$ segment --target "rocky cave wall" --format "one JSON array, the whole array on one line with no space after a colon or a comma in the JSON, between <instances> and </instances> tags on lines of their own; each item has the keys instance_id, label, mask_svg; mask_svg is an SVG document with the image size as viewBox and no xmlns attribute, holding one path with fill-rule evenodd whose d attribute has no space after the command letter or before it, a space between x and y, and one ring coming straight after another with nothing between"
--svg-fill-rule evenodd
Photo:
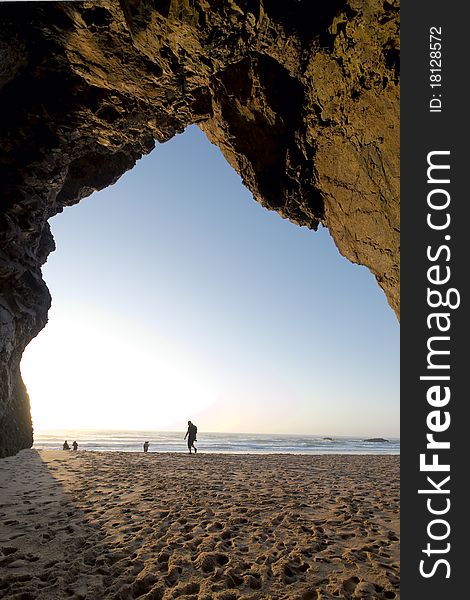
<instances>
[{"instance_id":1,"label":"rocky cave wall","mask_svg":"<svg viewBox=\"0 0 470 600\"><path fill-rule=\"evenodd\" d=\"M40 269L55 246L47 219L93 192L112 184L142 156L195 122L216 143L258 202L295 223L315 230L320 223L328 228L343 256L372 270L398 317L399 305L399 8L396 0L283 0L103 0L84 2L1 3L0 7L0 144L0 457L11 454L33 443L28 396L20 375L20 361L25 346L45 326L51 300Z\"/></svg>"}]
</instances>

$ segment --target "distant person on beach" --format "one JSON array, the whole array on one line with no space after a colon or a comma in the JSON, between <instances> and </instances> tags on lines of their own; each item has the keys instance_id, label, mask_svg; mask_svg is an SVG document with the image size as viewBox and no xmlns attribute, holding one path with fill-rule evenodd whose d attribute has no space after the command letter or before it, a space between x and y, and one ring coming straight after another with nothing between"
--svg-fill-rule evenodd
<instances>
[{"instance_id":1,"label":"distant person on beach","mask_svg":"<svg viewBox=\"0 0 470 600\"><path fill-rule=\"evenodd\" d=\"M185 435L184 439L188 438L188 445L189 453L192 453L192 449L194 449L194 453L197 453L197 449L194 445L194 442L198 440L196 439L197 433L197 426L195 425L190 421L188 421L188 429Z\"/></svg>"},{"instance_id":2,"label":"distant person on beach","mask_svg":"<svg viewBox=\"0 0 470 600\"><path fill-rule=\"evenodd\" d=\"M78 447L78 444L75 440L72 445L74 451L77 451Z\"/></svg>"},{"instance_id":3,"label":"distant person on beach","mask_svg":"<svg viewBox=\"0 0 470 600\"><path fill-rule=\"evenodd\" d=\"M70 447L67 441L68 440L65 440L63 446L63 450L70 450Z\"/></svg>"},{"instance_id":4,"label":"distant person on beach","mask_svg":"<svg viewBox=\"0 0 470 600\"><path fill-rule=\"evenodd\" d=\"M144 453L147 453L148 451L149 445L149 441L145 441L143 445Z\"/></svg>"}]
</instances>

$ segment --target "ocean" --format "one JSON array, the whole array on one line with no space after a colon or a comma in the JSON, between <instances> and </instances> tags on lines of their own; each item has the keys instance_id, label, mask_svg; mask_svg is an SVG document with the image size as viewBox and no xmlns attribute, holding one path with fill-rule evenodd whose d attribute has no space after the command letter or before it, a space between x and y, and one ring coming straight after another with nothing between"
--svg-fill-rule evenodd
<instances>
[{"instance_id":1,"label":"ocean","mask_svg":"<svg viewBox=\"0 0 470 600\"><path fill-rule=\"evenodd\" d=\"M400 454L400 443L398 438L389 438L383 441L367 441L367 437L324 436L276 434L205 433L200 431L196 445L200 453L253 453L257 454L274 453L303 454ZM33 449L61 449L66 438L70 446L75 439L79 443L79 450L99 451L142 452L144 440L150 441L149 452L188 452L184 437L185 431L173 432L163 431L132 431L83 430L41 431L35 432Z\"/></svg>"}]
</instances>

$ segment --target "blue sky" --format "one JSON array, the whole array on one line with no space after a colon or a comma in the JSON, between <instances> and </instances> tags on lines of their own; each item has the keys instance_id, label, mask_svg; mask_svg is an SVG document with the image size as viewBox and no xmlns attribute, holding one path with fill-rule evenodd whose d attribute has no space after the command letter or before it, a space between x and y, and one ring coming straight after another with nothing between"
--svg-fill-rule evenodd
<instances>
[{"instance_id":1,"label":"blue sky","mask_svg":"<svg viewBox=\"0 0 470 600\"><path fill-rule=\"evenodd\" d=\"M71 427L149 429L181 429L188 418L197 422L200 431L215 431L399 436L399 323L370 272L341 258L325 228L315 232L294 225L258 205L214 145L194 125L142 159L113 186L89 197L50 220L57 247L42 270L54 300L48 326L27 348L21 368L31 396L33 422L37 429Z\"/></svg>"}]
</instances>

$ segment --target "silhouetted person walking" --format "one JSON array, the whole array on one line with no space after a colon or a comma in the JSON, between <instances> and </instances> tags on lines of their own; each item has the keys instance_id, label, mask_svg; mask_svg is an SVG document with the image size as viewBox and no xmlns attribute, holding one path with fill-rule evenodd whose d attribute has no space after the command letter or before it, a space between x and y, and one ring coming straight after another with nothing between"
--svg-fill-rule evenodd
<instances>
[{"instance_id":1,"label":"silhouetted person walking","mask_svg":"<svg viewBox=\"0 0 470 600\"><path fill-rule=\"evenodd\" d=\"M70 450L70 447L67 441L68 440L65 440L63 446L63 450Z\"/></svg>"},{"instance_id":2,"label":"silhouetted person walking","mask_svg":"<svg viewBox=\"0 0 470 600\"><path fill-rule=\"evenodd\" d=\"M78 447L78 444L75 440L72 445L74 451L77 451Z\"/></svg>"},{"instance_id":3,"label":"silhouetted person walking","mask_svg":"<svg viewBox=\"0 0 470 600\"><path fill-rule=\"evenodd\" d=\"M188 429L185 435L184 439L188 438L188 448L190 453L192 453L192 449L194 449L194 453L197 453L197 449L194 445L194 442L198 440L196 439L197 433L197 426L195 425L190 421L188 421Z\"/></svg>"},{"instance_id":4,"label":"silhouetted person walking","mask_svg":"<svg viewBox=\"0 0 470 600\"><path fill-rule=\"evenodd\" d=\"M143 445L144 453L147 453L148 451L149 445L149 441L145 441Z\"/></svg>"}]
</instances>

